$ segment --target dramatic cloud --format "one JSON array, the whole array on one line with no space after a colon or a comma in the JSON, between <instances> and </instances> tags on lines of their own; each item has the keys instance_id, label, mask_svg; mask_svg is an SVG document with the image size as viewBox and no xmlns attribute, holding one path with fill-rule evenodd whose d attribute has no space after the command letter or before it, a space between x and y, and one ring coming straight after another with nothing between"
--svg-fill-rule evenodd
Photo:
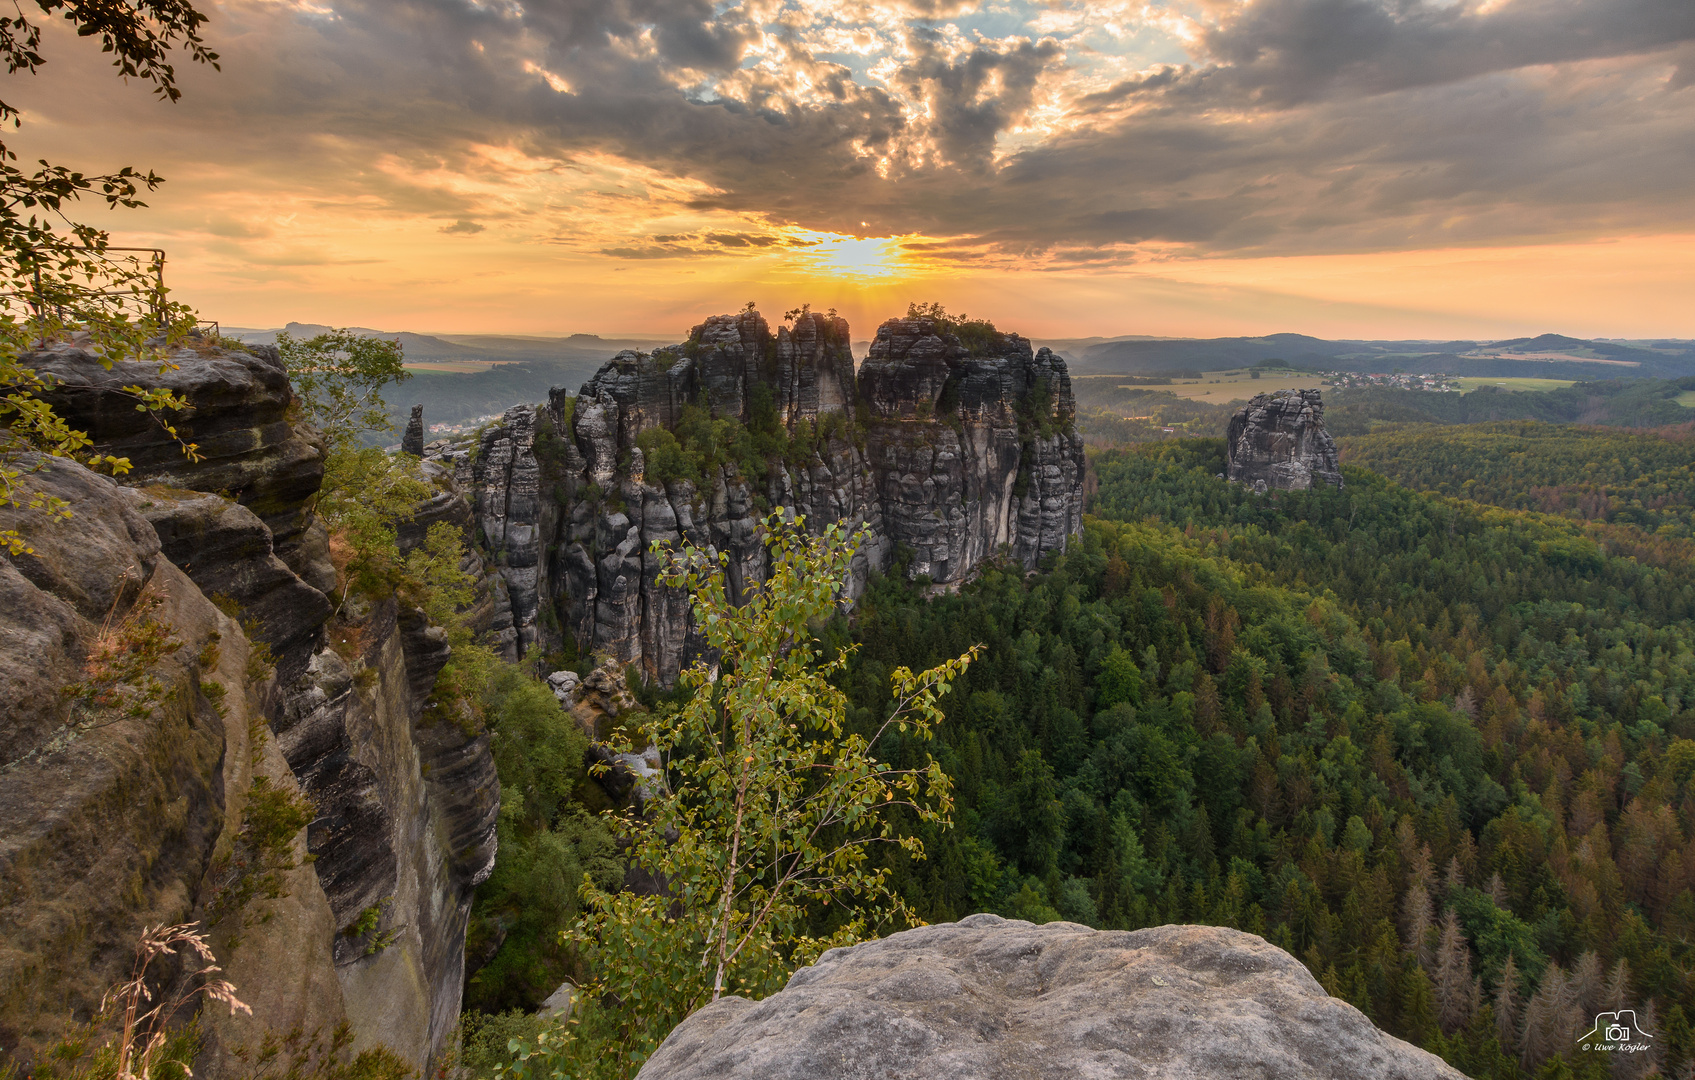
<instances>
[{"instance_id":1,"label":"dramatic cloud","mask_svg":"<svg viewBox=\"0 0 1695 1080\"><path fill-rule=\"evenodd\" d=\"M162 168L196 199L172 205L171 228L218 251L260 237L301 252L320 245L293 234L307 222L425 223L445 244L522 243L612 260L823 258L841 238L894 237L886 251L915 265L1041 268L1143 266L1177 258L1275 256L1564 241L1695 227L1695 3L1685 0L848 0L223 0L210 28L224 71L189 73L184 102L168 109L113 85L97 54L53 31L49 72L15 94L29 109L23 146L125 154Z\"/></svg>"}]
</instances>

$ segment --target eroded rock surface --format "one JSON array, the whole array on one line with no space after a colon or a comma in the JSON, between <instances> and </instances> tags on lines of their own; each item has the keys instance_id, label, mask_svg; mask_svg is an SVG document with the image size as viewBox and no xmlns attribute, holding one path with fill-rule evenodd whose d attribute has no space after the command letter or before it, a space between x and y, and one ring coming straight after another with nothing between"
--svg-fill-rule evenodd
<instances>
[{"instance_id":1,"label":"eroded rock surface","mask_svg":"<svg viewBox=\"0 0 1695 1080\"><path fill-rule=\"evenodd\" d=\"M888 568L898 549L910 550L907 573L947 588L968 580L983 560L1003 551L1030 569L1081 529L1084 459L1065 362L1014 334L991 335L966 347L946 324L927 318L892 320L879 329L869 357L855 375L848 324L837 316L805 312L774 332L756 311L709 318L682 344L648 354L626 351L611 359L574 397L557 388L543 405L514 407L473 442L429 450L471 495L478 526L509 596L507 656L569 640L667 687L702 648L689 623L688 599L657 581L664 559L652 546L692 544L724 553L729 587L737 595L768 573L758 523L776 507L791 510L816 530L842 519L869 532L851 573L847 594L857 596L871 571ZM700 450L700 434L715 420L728 420L785 451L765 454L732 448L698 458L705 468L692 474L647 458L667 433L686 453Z\"/></svg>"},{"instance_id":2,"label":"eroded rock surface","mask_svg":"<svg viewBox=\"0 0 1695 1080\"><path fill-rule=\"evenodd\" d=\"M256 514L271 532L275 553L307 583L327 593L336 581L325 534L310 512L309 501L321 486L325 449L320 437L309 428L292 424L287 416L294 395L276 347L259 345L237 350L202 346L171 351L165 368L158 362L124 361L105 369L86 347L58 344L23 356L21 362L54 379L55 389L42 395L72 427L92 434L102 452L129 458L132 468L123 481L136 487L153 484L227 494ZM200 460L191 462L157 420L135 408L135 401L121 390L127 385L168 389L188 398L193 411L170 417L182 440L196 444Z\"/></svg>"},{"instance_id":3,"label":"eroded rock surface","mask_svg":"<svg viewBox=\"0 0 1695 1080\"><path fill-rule=\"evenodd\" d=\"M107 988L128 976L136 940L145 926L194 921L236 880L229 862L254 785L294 793L297 781L263 730L264 682L250 677L251 648L241 628L164 555L154 529L117 484L67 460L24 458L23 495L38 492L64 499L74 516L67 520L26 509L0 507L0 528L17 528L34 552L0 558L0 982L0 1031L7 1033L0 1065L25 1062L96 1011ZM208 1012L197 1074L230 1076L230 1049L269 1030L332 1028L346 1016L329 952L336 927L305 853L304 830L293 842L296 866L281 873L282 894L258 905L213 927L212 944L254 1013L241 1019Z\"/></svg>"},{"instance_id":4,"label":"eroded rock surface","mask_svg":"<svg viewBox=\"0 0 1695 1080\"><path fill-rule=\"evenodd\" d=\"M891 1080L1062 1080L1159 1077L1169 1080L1460 1080L1462 1075L1433 1055L1378 1031L1362 1013L1326 993L1300 962L1258 937L1221 927L1169 926L1130 932L1096 931L1073 923L1034 924L980 914L957 923L923 927L824 955L816 965L796 971L783 991L757 1003L729 996L702 1009L676 1028L639 1073L639 1080L815 1080L876 1077Z\"/></svg>"},{"instance_id":5,"label":"eroded rock surface","mask_svg":"<svg viewBox=\"0 0 1695 1080\"><path fill-rule=\"evenodd\" d=\"M337 590L323 527L311 512L323 470L321 438L288 420L293 393L274 349L228 350L198 345L171 353L174 370L134 362L106 371L86 349L59 345L24 359L58 381L50 399L72 424L88 431L100 453L128 456L134 466L120 487L75 466L50 463L37 479L65 486L76 548L49 529L33 560L0 560L0 581L28 631L1 640L0 671L17 713L0 727L5 763L28 762L0 773L0 805L45 828L82 829L94 811L73 802L49 813L56 789L102 800L111 833L59 845L52 882L90 881L79 897L44 903L22 939L53 943L64 932L40 920L62 908L93 954L60 948L48 985L73 988L68 1015L127 958L142 913L150 923L187 920L207 910L210 837L237 831L250 770L268 766L314 801L319 813L299 843L316 860L290 872L291 907L266 917L296 937L282 946L250 931L227 968L264 985L268 1025L278 1034L350 1020L357 1050L383 1043L424 1072L455 1029L463 984L464 936L473 888L492 871L500 791L486 733L425 711L426 700L450 651L443 629L392 600L372 605ZM192 693L193 662L164 681L172 693L142 719L80 735L63 715L61 688L78 678L93 627L122 616L141 581L165 581L180 598L167 625L194 651L214 641L199 625L215 617L226 657L246 649L248 629L274 660L237 664L223 700L252 697L238 729ZM424 465L436 491L397 532L404 552L443 522L471 540L477 526L449 468ZM176 424L205 458L197 463L121 390L130 384L170 386L193 406ZM505 585L472 550L461 567L481 581L472 624L493 623L505 605ZM102 879L101 861L164 890L160 902ZM215 1080L228 1064L229 1042L213 1040L196 1071ZM21 882L40 872L32 846L0 857ZM126 813L149 823L155 838L136 841L123 830ZM250 748L247 717L276 733ZM222 781L207 780L206 762L226 762ZM25 514L30 530L47 529L47 518ZM122 769L120 789L100 770ZM130 730L159 732L136 744ZM120 734L134 745L106 746Z\"/></svg>"},{"instance_id":6,"label":"eroded rock surface","mask_svg":"<svg viewBox=\"0 0 1695 1080\"><path fill-rule=\"evenodd\" d=\"M1316 483L1327 483L1341 489L1343 482L1336 444L1324 427L1321 391L1315 389L1279 391L1255 396L1233 416L1227 430L1228 479L1262 491L1267 489L1308 490Z\"/></svg>"}]
</instances>

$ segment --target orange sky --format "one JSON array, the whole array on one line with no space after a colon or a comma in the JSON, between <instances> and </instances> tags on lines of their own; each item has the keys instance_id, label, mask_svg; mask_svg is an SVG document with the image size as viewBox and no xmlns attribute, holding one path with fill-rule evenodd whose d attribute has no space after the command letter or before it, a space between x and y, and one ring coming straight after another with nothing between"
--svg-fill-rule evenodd
<instances>
[{"instance_id":1,"label":"orange sky","mask_svg":"<svg viewBox=\"0 0 1695 1080\"><path fill-rule=\"evenodd\" d=\"M118 81L91 45L50 28L47 69L7 84L26 121L8 146L96 170L134 162L168 177L145 210L92 214L120 243L164 246L176 295L228 326L271 327L291 320L431 332L680 334L702 317L755 300L768 314L804 303L841 309L861 336L914 300L933 300L1038 338L1128 334L1211 336L1292 331L1332 337L1505 337L1549 331L1585 337L1695 336L1695 7L1684 0L1414 0L1393 20L1372 0L1329 0L1359 10L1349 38L1311 21L1321 0L1011 3L754 0L715 10L703 0L557 0L528 9L468 0L226 0L209 8L220 73L180 63L184 100L167 106Z\"/></svg>"}]
</instances>

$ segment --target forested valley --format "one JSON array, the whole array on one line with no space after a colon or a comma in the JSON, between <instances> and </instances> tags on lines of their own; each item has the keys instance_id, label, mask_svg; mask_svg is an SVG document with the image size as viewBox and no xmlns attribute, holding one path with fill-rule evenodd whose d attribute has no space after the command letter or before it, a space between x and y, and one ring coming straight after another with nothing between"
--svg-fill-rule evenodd
<instances>
[{"instance_id":1,"label":"forested valley","mask_svg":"<svg viewBox=\"0 0 1695 1080\"><path fill-rule=\"evenodd\" d=\"M1615 549L1574 522L1420 494L1351 467L1346 490L1256 496L1215 479L1224 466L1220 441L1184 440L1103 452L1094 459L1100 484L1081 546L1029 578L1013 568L992 569L956 595L928 599L890 574L828 636L858 649L846 679L859 724L870 724L891 664L925 665L979 641L989 648L950 695L937 753L959 786L955 827L926 836L929 859L896 867L902 893L926 919L949 920L978 910L1119 929L1190 920L1259 932L1302 959L1325 986L1393 1033L1434 1050L1473 1076L1607 1075L1565 1040L1578 1014L1632 1006L1647 1016L1671 1072L1695 1051L1689 935L1695 928L1695 708L1695 571L1684 554Z\"/></svg>"}]
</instances>

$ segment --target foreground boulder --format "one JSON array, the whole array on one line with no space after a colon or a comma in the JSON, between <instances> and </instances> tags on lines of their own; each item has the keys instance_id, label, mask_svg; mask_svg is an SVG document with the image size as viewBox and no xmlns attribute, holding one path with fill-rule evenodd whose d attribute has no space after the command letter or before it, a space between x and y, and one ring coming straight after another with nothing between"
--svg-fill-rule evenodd
<instances>
[{"instance_id":1,"label":"foreground boulder","mask_svg":"<svg viewBox=\"0 0 1695 1080\"><path fill-rule=\"evenodd\" d=\"M1228 479L1263 491L1269 489L1306 490L1321 482L1343 487L1336 444L1324 427L1322 398L1319 389L1285 390L1255 396L1231 418L1227 431Z\"/></svg>"},{"instance_id":2,"label":"foreground boulder","mask_svg":"<svg viewBox=\"0 0 1695 1080\"><path fill-rule=\"evenodd\" d=\"M758 1003L728 996L694 1014L674 1031L639 1073L639 1080L789 1080L860 1077L993 1080L997 1078L1315 1078L1457 1080L1462 1076L1437 1057L1378 1031L1362 1013L1325 992L1300 962L1257 936L1215 927L1168 926L1131 932L1097 931L1072 923L1031 924L984 914L826 953L816 965L797 971L783 991Z\"/></svg>"}]
</instances>

